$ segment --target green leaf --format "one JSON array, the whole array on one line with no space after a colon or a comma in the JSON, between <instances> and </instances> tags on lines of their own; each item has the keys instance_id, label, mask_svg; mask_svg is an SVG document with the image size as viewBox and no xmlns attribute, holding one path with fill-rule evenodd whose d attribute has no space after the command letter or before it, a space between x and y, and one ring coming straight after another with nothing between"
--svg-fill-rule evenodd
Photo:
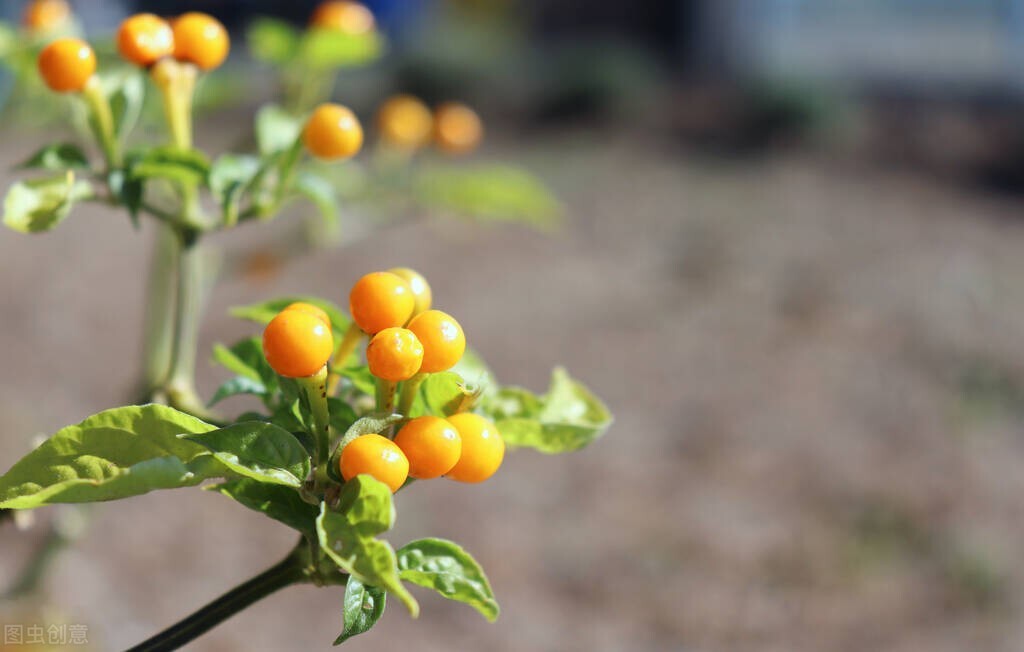
<instances>
[{"instance_id":1,"label":"green leaf","mask_svg":"<svg viewBox=\"0 0 1024 652\"><path fill-rule=\"evenodd\" d=\"M603 434L612 423L612 417L607 407L584 386L570 377L564 369L558 368L553 371L550 389L546 397L538 398L521 388L504 388L486 401L483 407L484 412L493 419L506 444L515 447L529 447L544 453L555 454L578 450Z\"/></svg>"},{"instance_id":2,"label":"green leaf","mask_svg":"<svg viewBox=\"0 0 1024 652\"><path fill-rule=\"evenodd\" d=\"M225 154L219 157L211 166L208 178L208 184L213 195L221 206L222 217L225 224L232 225L237 223L239 216L242 197L251 187L258 175L261 163L258 158L246 155Z\"/></svg>"},{"instance_id":3,"label":"green leaf","mask_svg":"<svg viewBox=\"0 0 1024 652\"><path fill-rule=\"evenodd\" d=\"M301 172L295 180L295 190L314 204L320 213L325 228L324 233L329 240L335 239L338 233L340 224L338 214L338 207L336 194L332 185L324 178L308 172Z\"/></svg>"},{"instance_id":4,"label":"green leaf","mask_svg":"<svg viewBox=\"0 0 1024 652\"><path fill-rule=\"evenodd\" d=\"M278 387L280 382L277 375L266 361L262 351L262 342L260 337L250 337L239 341L229 348L219 344L214 345L213 352L213 360L228 370L238 375L260 383L265 387L267 393L273 393Z\"/></svg>"},{"instance_id":5,"label":"green leaf","mask_svg":"<svg viewBox=\"0 0 1024 652\"><path fill-rule=\"evenodd\" d=\"M346 432L351 428L358 418L353 408L347 403L335 397L328 397L331 426L335 432Z\"/></svg>"},{"instance_id":6,"label":"green leaf","mask_svg":"<svg viewBox=\"0 0 1024 652\"><path fill-rule=\"evenodd\" d=\"M299 487L309 474L310 462L308 453L299 441L289 432L271 423L256 421L234 424L212 431L198 434L182 435L187 439L207 447L221 463L239 475L263 482Z\"/></svg>"},{"instance_id":7,"label":"green leaf","mask_svg":"<svg viewBox=\"0 0 1024 652\"><path fill-rule=\"evenodd\" d=\"M485 222L509 221L526 223L541 228L549 228L558 223L562 213L561 204L541 181L526 171L508 166L493 165L486 167L462 168L445 168L439 167L421 168L415 182L416 194L426 206L444 210Z\"/></svg>"},{"instance_id":8,"label":"green leaf","mask_svg":"<svg viewBox=\"0 0 1024 652\"><path fill-rule=\"evenodd\" d=\"M346 368L337 371L341 377L347 379L356 390L367 395L374 396L376 389L376 379L370 372L368 366L364 364L358 366Z\"/></svg>"},{"instance_id":9,"label":"green leaf","mask_svg":"<svg viewBox=\"0 0 1024 652\"><path fill-rule=\"evenodd\" d=\"M26 160L17 166L20 169L44 169L56 171L62 171L75 168L82 169L90 167L88 158L83 150L75 144L67 143L57 143L43 147Z\"/></svg>"},{"instance_id":10,"label":"green leaf","mask_svg":"<svg viewBox=\"0 0 1024 652\"><path fill-rule=\"evenodd\" d=\"M428 538L411 542L397 552L400 577L417 585L433 589L448 599L458 601L473 607L492 623L499 616L499 607L484 571L468 552L453 542L441 539Z\"/></svg>"},{"instance_id":11,"label":"green leaf","mask_svg":"<svg viewBox=\"0 0 1024 652\"><path fill-rule=\"evenodd\" d=\"M135 69L128 72L102 76L104 90L108 97L110 103L116 137L123 142L137 123L142 111L145 100L145 85L143 77Z\"/></svg>"},{"instance_id":12,"label":"green leaf","mask_svg":"<svg viewBox=\"0 0 1024 652\"><path fill-rule=\"evenodd\" d=\"M323 552L341 568L364 584L383 588L391 592L405 604L414 618L418 616L418 604L400 581L395 552L388 543L374 537L392 528L395 516L391 492L387 486L367 475L360 475L344 484L336 511L329 510L326 503L322 503L320 515L316 523L319 543Z\"/></svg>"},{"instance_id":13,"label":"green leaf","mask_svg":"<svg viewBox=\"0 0 1024 652\"><path fill-rule=\"evenodd\" d=\"M263 156L280 153L293 146L302 129L302 121L278 105L266 105L257 112L255 126L258 149Z\"/></svg>"},{"instance_id":14,"label":"green leaf","mask_svg":"<svg viewBox=\"0 0 1024 652\"><path fill-rule=\"evenodd\" d=\"M381 415L377 414L363 417L355 421L348 429L340 440L336 450L340 451L349 443L357 437L368 434L380 434L385 432L392 426L402 421L405 418L399 414Z\"/></svg>"},{"instance_id":15,"label":"green leaf","mask_svg":"<svg viewBox=\"0 0 1024 652\"><path fill-rule=\"evenodd\" d=\"M261 381L243 376L238 376L225 382L218 388L208 404L209 408L223 400L230 397L244 394L261 396L265 396L269 393L266 387Z\"/></svg>"},{"instance_id":16,"label":"green leaf","mask_svg":"<svg viewBox=\"0 0 1024 652\"><path fill-rule=\"evenodd\" d=\"M138 227L138 215L141 208L144 192L144 186L141 179L129 178L125 171L120 169L115 169L108 172L107 183L111 192L120 203L125 206L134 225Z\"/></svg>"},{"instance_id":17,"label":"green leaf","mask_svg":"<svg viewBox=\"0 0 1024 652\"><path fill-rule=\"evenodd\" d=\"M284 64L295 57L299 46L299 32L287 22L266 18L261 18L252 23L246 34L250 52L256 60L274 64Z\"/></svg>"},{"instance_id":18,"label":"green leaf","mask_svg":"<svg viewBox=\"0 0 1024 652\"><path fill-rule=\"evenodd\" d=\"M166 406L147 405L116 408L91 416L79 424L63 428L18 462L0 478L0 508L27 509L50 503L72 503L112 500L146 493L152 490L192 486L210 477L223 476L228 472L204 447L179 437L180 434L197 434L215 430L214 426Z\"/></svg>"},{"instance_id":19,"label":"green leaf","mask_svg":"<svg viewBox=\"0 0 1024 652\"><path fill-rule=\"evenodd\" d=\"M339 645L354 636L364 633L373 627L382 615L386 605L386 595L385 591L377 587L365 585L351 574L346 583L343 611L343 631L333 643Z\"/></svg>"},{"instance_id":20,"label":"green leaf","mask_svg":"<svg viewBox=\"0 0 1024 652\"><path fill-rule=\"evenodd\" d=\"M341 339L351 323L349 319L336 304L316 297L294 296L279 298L245 306L238 306L230 309L230 314L234 317L262 324L267 324L282 310L292 303L299 302L309 303L318 307L325 311L330 319L336 345L340 344Z\"/></svg>"},{"instance_id":21,"label":"green leaf","mask_svg":"<svg viewBox=\"0 0 1024 652\"><path fill-rule=\"evenodd\" d=\"M14 183L9 189L4 201L4 212L3 221L10 229L23 233L35 233L51 230L67 217L75 202L93 196L92 186L84 181L76 181L74 173L69 170L65 174L58 177Z\"/></svg>"},{"instance_id":22,"label":"green leaf","mask_svg":"<svg viewBox=\"0 0 1024 652\"><path fill-rule=\"evenodd\" d=\"M201 184L206 182L210 173L211 165L204 153L194 149L183 149L172 146L162 146L151 149L140 154L135 160L130 170L130 176L135 179L150 179L157 178L184 184Z\"/></svg>"},{"instance_id":23,"label":"green leaf","mask_svg":"<svg viewBox=\"0 0 1024 652\"><path fill-rule=\"evenodd\" d=\"M314 539L316 538L316 520L319 514L318 508L302 500L297 491L282 485L270 484L246 478L241 478L216 485L210 488L249 508L263 513L267 516L285 524Z\"/></svg>"},{"instance_id":24,"label":"green leaf","mask_svg":"<svg viewBox=\"0 0 1024 652\"><path fill-rule=\"evenodd\" d=\"M315 69L326 70L344 67L353 67L369 64L382 56L384 49L384 39L375 31L359 34L348 34L331 29L314 29L306 31L299 44L299 54L303 64Z\"/></svg>"},{"instance_id":25,"label":"green leaf","mask_svg":"<svg viewBox=\"0 0 1024 652\"><path fill-rule=\"evenodd\" d=\"M470 409L479 395L478 391L467 386L462 377L453 372L442 372L429 375L420 387L420 395L423 400L423 405L427 412L439 416L447 416Z\"/></svg>"}]
</instances>

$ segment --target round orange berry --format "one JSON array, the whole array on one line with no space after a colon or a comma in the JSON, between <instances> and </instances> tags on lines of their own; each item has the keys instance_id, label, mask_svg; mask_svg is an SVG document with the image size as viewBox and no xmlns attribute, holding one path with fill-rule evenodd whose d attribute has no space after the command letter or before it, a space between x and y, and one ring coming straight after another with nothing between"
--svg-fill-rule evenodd
<instances>
[{"instance_id":1,"label":"round orange berry","mask_svg":"<svg viewBox=\"0 0 1024 652\"><path fill-rule=\"evenodd\" d=\"M433 126L433 117L429 109L422 101L410 95L398 95L387 100L378 110L376 121L382 138L385 142L403 149L417 149L429 143Z\"/></svg>"},{"instance_id":2,"label":"round orange berry","mask_svg":"<svg viewBox=\"0 0 1024 652\"><path fill-rule=\"evenodd\" d=\"M331 320L329 315L321 308L313 304L305 302L293 302L281 311L296 310L316 317L322 320L330 329L331 325Z\"/></svg>"},{"instance_id":3,"label":"round orange berry","mask_svg":"<svg viewBox=\"0 0 1024 652\"><path fill-rule=\"evenodd\" d=\"M321 159L334 160L352 157L360 150L363 142L363 133L362 128L355 114L348 108L337 104L325 103L317 107L308 119L303 132L303 140L306 147L313 155Z\"/></svg>"},{"instance_id":4,"label":"round orange berry","mask_svg":"<svg viewBox=\"0 0 1024 652\"><path fill-rule=\"evenodd\" d=\"M342 477L347 481L361 474L366 474L385 484L394 492L402 486L408 477L409 462L400 448L392 441L378 434L364 434L356 438L346 445L341 454L339 464Z\"/></svg>"},{"instance_id":5,"label":"round orange berry","mask_svg":"<svg viewBox=\"0 0 1024 652\"><path fill-rule=\"evenodd\" d=\"M466 342L462 328L456 320L448 314L438 310L429 310L417 316L408 324L408 329L414 333L423 345L424 354L421 372L434 373L449 369L459 362L465 352Z\"/></svg>"},{"instance_id":6,"label":"round orange berry","mask_svg":"<svg viewBox=\"0 0 1024 652\"><path fill-rule=\"evenodd\" d=\"M360 35L368 33L374 29L375 21L372 12L365 6L357 2L342 0L321 2L314 12L309 23L312 27L336 31L351 35Z\"/></svg>"},{"instance_id":7,"label":"round orange berry","mask_svg":"<svg viewBox=\"0 0 1024 652\"><path fill-rule=\"evenodd\" d=\"M117 43L119 51L124 59L141 66L149 66L164 57L173 55L174 49L174 34L170 25L163 19L151 13L142 13L131 16L121 23L117 36Z\"/></svg>"},{"instance_id":8,"label":"round orange berry","mask_svg":"<svg viewBox=\"0 0 1024 652\"><path fill-rule=\"evenodd\" d=\"M458 431L461 438L462 450L459 460L451 470L447 472L446 477L462 482L473 483L481 482L492 476L499 468L503 460L505 449L504 441L494 424L483 417L470 413L460 413L447 418L448 422Z\"/></svg>"},{"instance_id":9,"label":"round orange berry","mask_svg":"<svg viewBox=\"0 0 1024 652\"><path fill-rule=\"evenodd\" d=\"M430 479L439 477L450 471L460 459L462 448L461 437L452 425L444 419L433 416L421 416L406 423L399 431L394 440L409 460L409 476L418 479Z\"/></svg>"},{"instance_id":10,"label":"round orange berry","mask_svg":"<svg viewBox=\"0 0 1024 652\"><path fill-rule=\"evenodd\" d=\"M38 67L40 74L48 87L57 92L77 92L83 90L97 69L97 60L93 49L83 40L72 38L61 38L50 43L40 54L38 60Z\"/></svg>"},{"instance_id":11,"label":"round orange berry","mask_svg":"<svg viewBox=\"0 0 1024 652\"><path fill-rule=\"evenodd\" d=\"M375 334L386 328L402 326L409 320L415 305L415 298L407 282L399 276L389 272L374 272L364 276L355 283L350 293L349 300L350 313L353 319L362 330L370 334Z\"/></svg>"},{"instance_id":12,"label":"round orange berry","mask_svg":"<svg viewBox=\"0 0 1024 652\"><path fill-rule=\"evenodd\" d=\"M188 12L176 19L173 24L174 57L180 61L193 63L202 70L211 70L220 66L227 57L230 47L230 42L228 34L222 23L212 16L199 12Z\"/></svg>"},{"instance_id":13,"label":"round orange berry","mask_svg":"<svg viewBox=\"0 0 1024 652\"><path fill-rule=\"evenodd\" d=\"M432 303L432 291L426 279L419 273L409 268L393 268L387 271L396 275L407 281L415 300L414 305L413 316L417 315L429 309Z\"/></svg>"},{"instance_id":14,"label":"round orange berry","mask_svg":"<svg viewBox=\"0 0 1024 652\"><path fill-rule=\"evenodd\" d=\"M34 0L26 6L23 16L23 25L33 32L53 32L66 25L69 21L72 14L71 9L66 0Z\"/></svg>"},{"instance_id":15,"label":"round orange berry","mask_svg":"<svg viewBox=\"0 0 1024 652\"><path fill-rule=\"evenodd\" d=\"M285 377L298 378L312 376L324 367L333 353L333 337L329 326L318 317L298 310L285 310L278 314L267 326L263 334L263 350L267 361L277 374Z\"/></svg>"},{"instance_id":16,"label":"round orange berry","mask_svg":"<svg viewBox=\"0 0 1024 652\"><path fill-rule=\"evenodd\" d=\"M424 348L415 335L409 330L397 326L379 331L371 340L367 347L366 356L370 372L376 377L393 382L409 379L420 370L424 355Z\"/></svg>"},{"instance_id":17,"label":"round orange berry","mask_svg":"<svg viewBox=\"0 0 1024 652\"><path fill-rule=\"evenodd\" d=\"M456 103L446 103L437 108L434 118L434 140L440 150L453 154L460 154L469 152L476 148L482 140L483 130L482 122L476 112L464 104Z\"/></svg>"}]
</instances>

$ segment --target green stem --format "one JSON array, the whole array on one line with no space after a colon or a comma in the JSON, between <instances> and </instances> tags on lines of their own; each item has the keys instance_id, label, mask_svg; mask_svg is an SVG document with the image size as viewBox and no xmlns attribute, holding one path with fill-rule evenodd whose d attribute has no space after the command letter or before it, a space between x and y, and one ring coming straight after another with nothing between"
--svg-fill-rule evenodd
<instances>
[{"instance_id":1,"label":"green stem","mask_svg":"<svg viewBox=\"0 0 1024 652\"><path fill-rule=\"evenodd\" d=\"M151 260L146 297L144 345L144 379L147 394L151 397L154 392L164 387L168 379L174 348L174 313L178 256L181 240L169 225L157 224L156 240Z\"/></svg>"},{"instance_id":2,"label":"green stem","mask_svg":"<svg viewBox=\"0 0 1024 652\"><path fill-rule=\"evenodd\" d=\"M397 383L383 379L377 377L376 390L376 411L386 414L391 414L393 410Z\"/></svg>"},{"instance_id":3,"label":"green stem","mask_svg":"<svg viewBox=\"0 0 1024 652\"><path fill-rule=\"evenodd\" d=\"M404 416L408 416L420 387L429 374L426 373L418 373L404 382L400 396L398 408L398 413Z\"/></svg>"},{"instance_id":4,"label":"green stem","mask_svg":"<svg viewBox=\"0 0 1024 652\"><path fill-rule=\"evenodd\" d=\"M171 363L165 385L165 389L171 405L197 416L205 416L205 409L196 392L194 382L198 342L199 321L202 313L203 293L203 265L202 252L194 234L180 229L175 235L178 240L176 287L173 322L174 326Z\"/></svg>"},{"instance_id":5,"label":"green stem","mask_svg":"<svg viewBox=\"0 0 1024 652\"><path fill-rule=\"evenodd\" d=\"M324 486L328 479L327 466L329 460L331 435L329 409L327 399L327 382L328 372L326 364L316 375L296 379L308 402L313 419L312 435L316 446L315 473L314 478L318 486Z\"/></svg>"},{"instance_id":6,"label":"green stem","mask_svg":"<svg viewBox=\"0 0 1024 652\"><path fill-rule=\"evenodd\" d=\"M301 545L279 563L231 590L162 632L131 648L128 652L162 652L178 649L256 602L285 587L310 581L307 565L304 560Z\"/></svg>"},{"instance_id":7,"label":"green stem","mask_svg":"<svg viewBox=\"0 0 1024 652\"><path fill-rule=\"evenodd\" d=\"M98 77L94 75L87 83L82 92L82 96L91 111L91 121L95 134L103 152L109 169L122 167L122 160L119 145L115 134L113 116L109 101L103 90Z\"/></svg>"},{"instance_id":8,"label":"green stem","mask_svg":"<svg viewBox=\"0 0 1024 652\"><path fill-rule=\"evenodd\" d=\"M354 321L352 322L346 331L341 342L330 363L331 372L328 379L328 394L332 396L336 394L337 389L341 376L336 370L342 368L347 360L356 349L363 337L363 332Z\"/></svg>"}]
</instances>

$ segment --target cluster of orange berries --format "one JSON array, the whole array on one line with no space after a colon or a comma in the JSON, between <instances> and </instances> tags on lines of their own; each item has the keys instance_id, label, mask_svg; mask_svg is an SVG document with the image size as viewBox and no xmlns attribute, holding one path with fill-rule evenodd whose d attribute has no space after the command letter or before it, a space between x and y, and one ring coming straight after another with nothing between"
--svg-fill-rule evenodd
<instances>
[{"instance_id":1,"label":"cluster of orange berries","mask_svg":"<svg viewBox=\"0 0 1024 652\"><path fill-rule=\"evenodd\" d=\"M432 297L430 286L420 274L406 267L371 273L360 278L350 290L349 305L355 327L371 337L365 353L371 374L390 383L405 382L417 375L450 370L462 357L466 346L464 333L458 322L445 312L431 309ZM364 472L397 490L408 478L427 479L444 476L464 482L483 482L499 468L504 455L504 443L493 423L475 414L461 413L445 419L428 415L410 420L399 431L393 441L380 434L361 435L347 445L340 456L340 473L346 481ZM299 302L285 308L268 323L263 335L264 356L277 374L301 379L321 373L335 351L329 316L315 305Z\"/></svg>"},{"instance_id":2,"label":"cluster of orange berries","mask_svg":"<svg viewBox=\"0 0 1024 652\"><path fill-rule=\"evenodd\" d=\"M221 65L228 55L230 43L226 29L218 20L204 13L189 12L169 22L153 14L145 13L133 15L122 22L117 35L117 45L122 57L139 66L148 67L165 58L172 57L180 62L193 64L205 72ZM81 39L68 37L54 40L39 54L38 67L42 78L51 89L58 92L81 92L96 72L97 64L96 56L91 46Z\"/></svg>"},{"instance_id":3,"label":"cluster of orange berries","mask_svg":"<svg viewBox=\"0 0 1024 652\"><path fill-rule=\"evenodd\" d=\"M415 150L426 146L432 141L442 151L453 154L461 154L469 152L476 148L482 140L483 126L479 116L469 107L462 103L448 102L441 104L432 113L428 106L416 97L409 95L398 95L385 102L377 112L377 124L384 141L393 146L405 150Z\"/></svg>"}]
</instances>

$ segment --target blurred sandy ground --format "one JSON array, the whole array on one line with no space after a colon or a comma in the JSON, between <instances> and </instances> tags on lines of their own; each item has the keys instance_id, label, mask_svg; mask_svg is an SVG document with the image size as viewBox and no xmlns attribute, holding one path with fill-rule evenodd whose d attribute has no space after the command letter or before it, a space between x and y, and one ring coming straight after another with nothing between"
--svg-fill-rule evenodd
<instances>
[{"instance_id":1,"label":"blurred sandy ground","mask_svg":"<svg viewBox=\"0 0 1024 652\"><path fill-rule=\"evenodd\" d=\"M550 367L562 363L608 401L618 420L609 435L581 453L557 457L515 452L495 479L478 488L437 481L400 496L393 544L428 535L457 539L485 565L504 611L494 626L467 608L419 591L424 613L416 623L393 604L377 629L348 643L352 650L630 651L707 650L1020 650L1024 645L1018 553L1024 546L1022 406L1024 362L1024 233L1019 204L945 188L912 174L847 166L802 153L732 163L684 156L630 135L596 140L577 134L539 140L493 137L485 154L524 163L548 179L567 203L572 217L565 232L553 238L518 228L480 229L438 221L391 230L383 240L338 252L320 251L263 284L237 278L217 286L202 334L202 350L255 330L226 316L226 307L287 293L312 293L342 301L350 282L368 270L408 264L430 277L438 306L459 316L471 341L504 381L544 390ZM0 361L0 466L6 467L28 450L30 438L124 401L135 378L148 233L132 233L123 217L82 209L46 238L0 233ZM217 495L186 489L96 507L85 537L60 559L46 583L46 601L66 622L87 624L95 650L123 649L162 628L284 556L293 539L282 527ZM326 650L340 629L342 590L299 587L272 596L200 639L189 650ZM0 531L0 580L9 581L35 540L6 524ZM31 141L13 140L2 146L3 168L32 151ZM200 385L207 395L227 373L201 363ZM0 613L30 622L38 603L0 606ZM263 241L270 230L246 229L229 246Z\"/></svg>"}]
</instances>

